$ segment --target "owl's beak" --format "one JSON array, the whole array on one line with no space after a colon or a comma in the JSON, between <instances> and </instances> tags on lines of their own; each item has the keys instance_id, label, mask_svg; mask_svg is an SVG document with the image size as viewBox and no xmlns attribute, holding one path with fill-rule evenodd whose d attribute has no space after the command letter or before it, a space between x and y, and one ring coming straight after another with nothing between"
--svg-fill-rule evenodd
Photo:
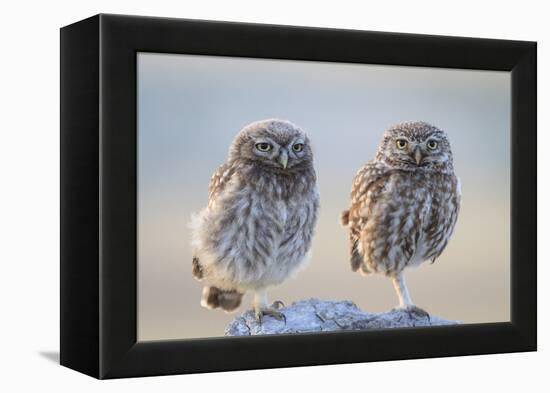
<instances>
[{"instance_id":1,"label":"owl's beak","mask_svg":"<svg viewBox=\"0 0 550 393\"><path fill-rule=\"evenodd\" d=\"M419 146L417 146L414 151L414 158L418 166L421 162L423 157L422 154L421 150Z\"/></svg>"},{"instance_id":2,"label":"owl's beak","mask_svg":"<svg viewBox=\"0 0 550 393\"><path fill-rule=\"evenodd\" d=\"M279 157L279 162L283 167L285 169L287 168L288 160L288 152L285 150L281 150Z\"/></svg>"}]
</instances>

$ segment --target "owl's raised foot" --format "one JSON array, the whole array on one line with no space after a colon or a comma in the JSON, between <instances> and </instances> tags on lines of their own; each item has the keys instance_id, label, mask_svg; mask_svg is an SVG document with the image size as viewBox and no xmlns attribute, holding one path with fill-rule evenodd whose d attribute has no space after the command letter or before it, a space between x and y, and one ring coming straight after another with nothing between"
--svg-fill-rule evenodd
<instances>
[{"instance_id":1,"label":"owl's raised foot","mask_svg":"<svg viewBox=\"0 0 550 393\"><path fill-rule=\"evenodd\" d=\"M262 322L263 316L267 315L272 317L276 319L276 320L283 321L286 325L286 317L282 312L278 311L278 308L280 308L279 303L282 304L282 302L278 301L279 302L274 302L272 306L265 308L260 309L255 312L256 321L261 324Z\"/></svg>"},{"instance_id":2,"label":"owl's raised foot","mask_svg":"<svg viewBox=\"0 0 550 393\"><path fill-rule=\"evenodd\" d=\"M398 307L398 309L402 310L408 313L411 317L415 316L418 318L426 318L430 321L430 316L428 312L417 306L410 304L412 305L407 305Z\"/></svg>"}]
</instances>

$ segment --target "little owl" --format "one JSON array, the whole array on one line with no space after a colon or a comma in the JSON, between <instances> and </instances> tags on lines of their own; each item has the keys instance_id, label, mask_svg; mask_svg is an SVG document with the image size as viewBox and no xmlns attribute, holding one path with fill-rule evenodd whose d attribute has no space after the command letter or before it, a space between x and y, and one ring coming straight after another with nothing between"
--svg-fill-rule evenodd
<instances>
[{"instance_id":1,"label":"little owl","mask_svg":"<svg viewBox=\"0 0 550 393\"><path fill-rule=\"evenodd\" d=\"M359 271L364 275L383 274L391 278L399 299L400 307L422 314L426 313L414 305L409 295L404 278L404 268L417 266L428 260L435 261L442 253L450 238L456 223L460 205L460 181L454 174L452 154L449 140L443 131L425 122L405 122L388 129L384 134L374 160L367 162L357 173L352 184L351 207L340 215L342 223L349 231L351 267L353 271Z\"/></svg>"},{"instance_id":2,"label":"little owl","mask_svg":"<svg viewBox=\"0 0 550 393\"><path fill-rule=\"evenodd\" d=\"M206 308L234 311L240 304L245 291L254 291L254 307L256 318L260 321L265 314L284 321L284 316L278 309L282 302L268 304L266 292L267 288L280 284L304 266L310 248L319 205L319 197L313 163L313 154L308 137L301 129L287 121L270 119L253 123L243 128L236 136L230 148L227 161L215 171L210 181L208 206L194 217L192 223L193 236L192 240L193 254L192 272L196 279L205 281L201 304Z\"/></svg>"}]
</instances>

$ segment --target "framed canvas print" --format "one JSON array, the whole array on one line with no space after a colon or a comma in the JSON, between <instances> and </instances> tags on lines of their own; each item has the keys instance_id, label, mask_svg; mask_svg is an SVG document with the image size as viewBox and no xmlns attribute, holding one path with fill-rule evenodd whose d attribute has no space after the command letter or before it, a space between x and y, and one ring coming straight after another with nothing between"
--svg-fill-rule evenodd
<instances>
[{"instance_id":1,"label":"framed canvas print","mask_svg":"<svg viewBox=\"0 0 550 393\"><path fill-rule=\"evenodd\" d=\"M498 353L536 350L536 43L528 42L139 17L101 14L61 29L61 364L97 378L107 378Z\"/></svg>"}]
</instances>

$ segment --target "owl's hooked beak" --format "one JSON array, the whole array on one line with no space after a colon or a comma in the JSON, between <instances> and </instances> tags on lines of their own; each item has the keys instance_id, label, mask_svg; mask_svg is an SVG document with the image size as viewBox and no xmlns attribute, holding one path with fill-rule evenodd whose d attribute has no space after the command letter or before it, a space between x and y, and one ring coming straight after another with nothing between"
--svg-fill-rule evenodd
<instances>
[{"instance_id":1,"label":"owl's hooked beak","mask_svg":"<svg viewBox=\"0 0 550 393\"><path fill-rule=\"evenodd\" d=\"M280 153L278 158L280 163L285 170L287 168L288 160L288 153L287 151L283 149Z\"/></svg>"},{"instance_id":2,"label":"owl's hooked beak","mask_svg":"<svg viewBox=\"0 0 550 393\"><path fill-rule=\"evenodd\" d=\"M421 150L419 146L416 146L414 150L413 156L415 161L416 161L417 165L421 165L420 164L423 158Z\"/></svg>"}]
</instances>

